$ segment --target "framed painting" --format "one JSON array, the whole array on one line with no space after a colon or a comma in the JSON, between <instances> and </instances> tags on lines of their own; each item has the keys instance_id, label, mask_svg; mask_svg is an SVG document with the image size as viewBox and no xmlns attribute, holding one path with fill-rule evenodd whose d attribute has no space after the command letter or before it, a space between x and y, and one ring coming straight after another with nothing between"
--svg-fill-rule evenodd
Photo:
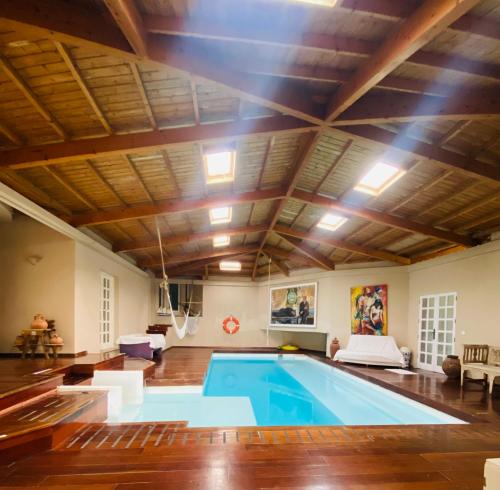
<instances>
[{"instance_id":1,"label":"framed painting","mask_svg":"<svg viewBox=\"0 0 500 490\"><path fill-rule=\"evenodd\" d=\"M316 328L317 300L317 283L304 283L306 284L289 285L281 287L275 287L270 289L270 326L273 327L312 328Z\"/></svg>"},{"instance_id":2,"label":"framed painting","mask_svg":"<svg viewBox=\"0 0 500 490\"><path fill-rule=\"evenodd\" d=\"M359 335L387 335L388 331L387 298L388 298L387 289L387 285L374 285L372 286L359 286L351 288L351 333Z\"/></svg>"}]
</instances>

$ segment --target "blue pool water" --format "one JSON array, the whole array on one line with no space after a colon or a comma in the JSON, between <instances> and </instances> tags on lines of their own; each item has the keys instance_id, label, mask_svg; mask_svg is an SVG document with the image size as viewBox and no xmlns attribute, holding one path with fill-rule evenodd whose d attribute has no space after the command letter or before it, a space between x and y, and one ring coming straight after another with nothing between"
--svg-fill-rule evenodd
<instances>
[{"instance_id":1,"label":"blue pool water","mask_svg":"<svg viewBox=\"0 0 500 490\"><path fill-rule=\"evenodd\" d=\"M305 356L299 355L286 356L235 354L214 354L203 387L181 388L155 388L145 393L144 404L137 406L124 406L119 421L187 420L189 426L196 427L219 426L340 425L447 424L465 423L458 419Z\"/></svg>"}]
</instances>

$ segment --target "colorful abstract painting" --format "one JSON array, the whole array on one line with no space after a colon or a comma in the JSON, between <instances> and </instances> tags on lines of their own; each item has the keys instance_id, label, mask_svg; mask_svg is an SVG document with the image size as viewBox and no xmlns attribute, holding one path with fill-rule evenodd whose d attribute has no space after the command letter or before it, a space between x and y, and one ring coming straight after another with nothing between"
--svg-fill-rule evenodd
<instances>
[{"instance_id":1,"label":"colorful abstract painting","mask_svg":"<svg viewBox=\"0 0 500 490\"><path fill-rule=\"evenodd\" d=\"M361 335L388 335L387 300L387 285L375 285L373 286L360 286L351 288L351 333Z\"/></svg>"},{"instance_id":2,"label":"colorful abstract painting","mask_svg":"<svg viewBox=\"0 0 500 490\"><path fill-rule=\"evenodd\" d=\"M270 318L270 326L276 327L286 325L287 327L312 328L316 328L316 308L317 286L316 282L315 283L303 284L271 288L270 293L270 303L271 307Z\"/></svg>"}]
</instances>

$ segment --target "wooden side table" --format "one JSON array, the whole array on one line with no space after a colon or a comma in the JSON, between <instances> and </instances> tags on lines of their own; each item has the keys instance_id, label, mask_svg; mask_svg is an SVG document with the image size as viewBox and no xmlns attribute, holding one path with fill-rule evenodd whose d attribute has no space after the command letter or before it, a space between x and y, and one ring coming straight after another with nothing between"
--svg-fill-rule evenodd
<instances>
[{"instance_id":1,"label":"wooden side table","mask_svg":"<svg viewBox=\"0 0 500 490\"><path fill-rule=\"evenodd\" d=\"M28 353L31 353L31 357L34 358L36 352L39 346L41 347L45 358L49 360L49 350L47 346L50 342L50 329L23 329L21 333L24 339L22 346L22 358L24 359Z\"/></svg>"}]
</instances>

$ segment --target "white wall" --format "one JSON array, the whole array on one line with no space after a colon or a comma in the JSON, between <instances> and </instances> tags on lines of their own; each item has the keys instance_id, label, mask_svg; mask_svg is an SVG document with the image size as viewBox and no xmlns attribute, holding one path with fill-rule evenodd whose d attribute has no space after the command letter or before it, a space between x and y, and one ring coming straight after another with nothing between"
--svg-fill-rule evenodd
<instances>
[{"instance_id":1,"label":"white wall","mask_svg":"<svg viewBox=\"0 0 500 490\"><path fill-rule=\"evenodd\" d=\"M291 284L302 282L318 282L317 328L308 333L296 333L271 331L269 346L276 346L290 341L306 348L325 350L328 339L337 336L345 346L350 333L350 288L354 286L376 284L388 284L388 304L389 334L394 336L399 345L406 344L408 331L407 320L408 275L405 267L378 267L365 269L341 270L332 272L312 271L291 276L272 279L271 286ZM247 347L267 345L266 332L269 309L269 289L267 281L257 282L227 281L203 281L203 316L199 322L199 332L194 336L179 340L171 328L167 336L169 345L221 346ZM229 335L222 330L222 320L229 315L234 315L240 320L241 328L237 334ZM155 309L156 307L155 290L152 296Z\"/></svg>"},{"instance_id":2,"label":"white wall","mask_svg":"<svg viewBox=\"0 0 500 490\"><path fill-rule=\"evenodd\" d=\"M475 248L444 257L409 266L409 288L408 335L410 346L416 354L417 350L419 299L421 295L454 292L458 293L457 308L456 337L455 347L458 354L462 354L463 344L478 344L500 345L500 326L497 313L500 297L500 242L498 240Z\"/></svg>"},{"instance_id":3,"label":"white wall","mask_svg":"<svg viewBox=\"0 0 500 490\"><path fill-rule=\"evenodd\" d=\"M75 344L76 353L83 350L90 352L99 352L99 307L100 275L103 271L114 277L115 285L115 339L118 335L145 331L149 322L150 306L150 287L151 279L147 274L136 268L117 261L113 256L107 256L81 243L76 243L75 254Z\"/></svg>"},{"instance_id":4,"label":"white wall","mask_svg":"<svg viewBox=\"0 0 500 490\"><path fill-rule=\"evenodd\" d=\"M13 222L0 223L0 352L6 353L12 352L15 338L23 328L29 328L34 314L41 313L48 319L55 319L58 332L64 339L63 352L74 352L74 266L74 241L55 231L23 215L16 215ZM40 256L41 260L33 266L26 258L34 255Z\"/></svg>"}]
</instances>

